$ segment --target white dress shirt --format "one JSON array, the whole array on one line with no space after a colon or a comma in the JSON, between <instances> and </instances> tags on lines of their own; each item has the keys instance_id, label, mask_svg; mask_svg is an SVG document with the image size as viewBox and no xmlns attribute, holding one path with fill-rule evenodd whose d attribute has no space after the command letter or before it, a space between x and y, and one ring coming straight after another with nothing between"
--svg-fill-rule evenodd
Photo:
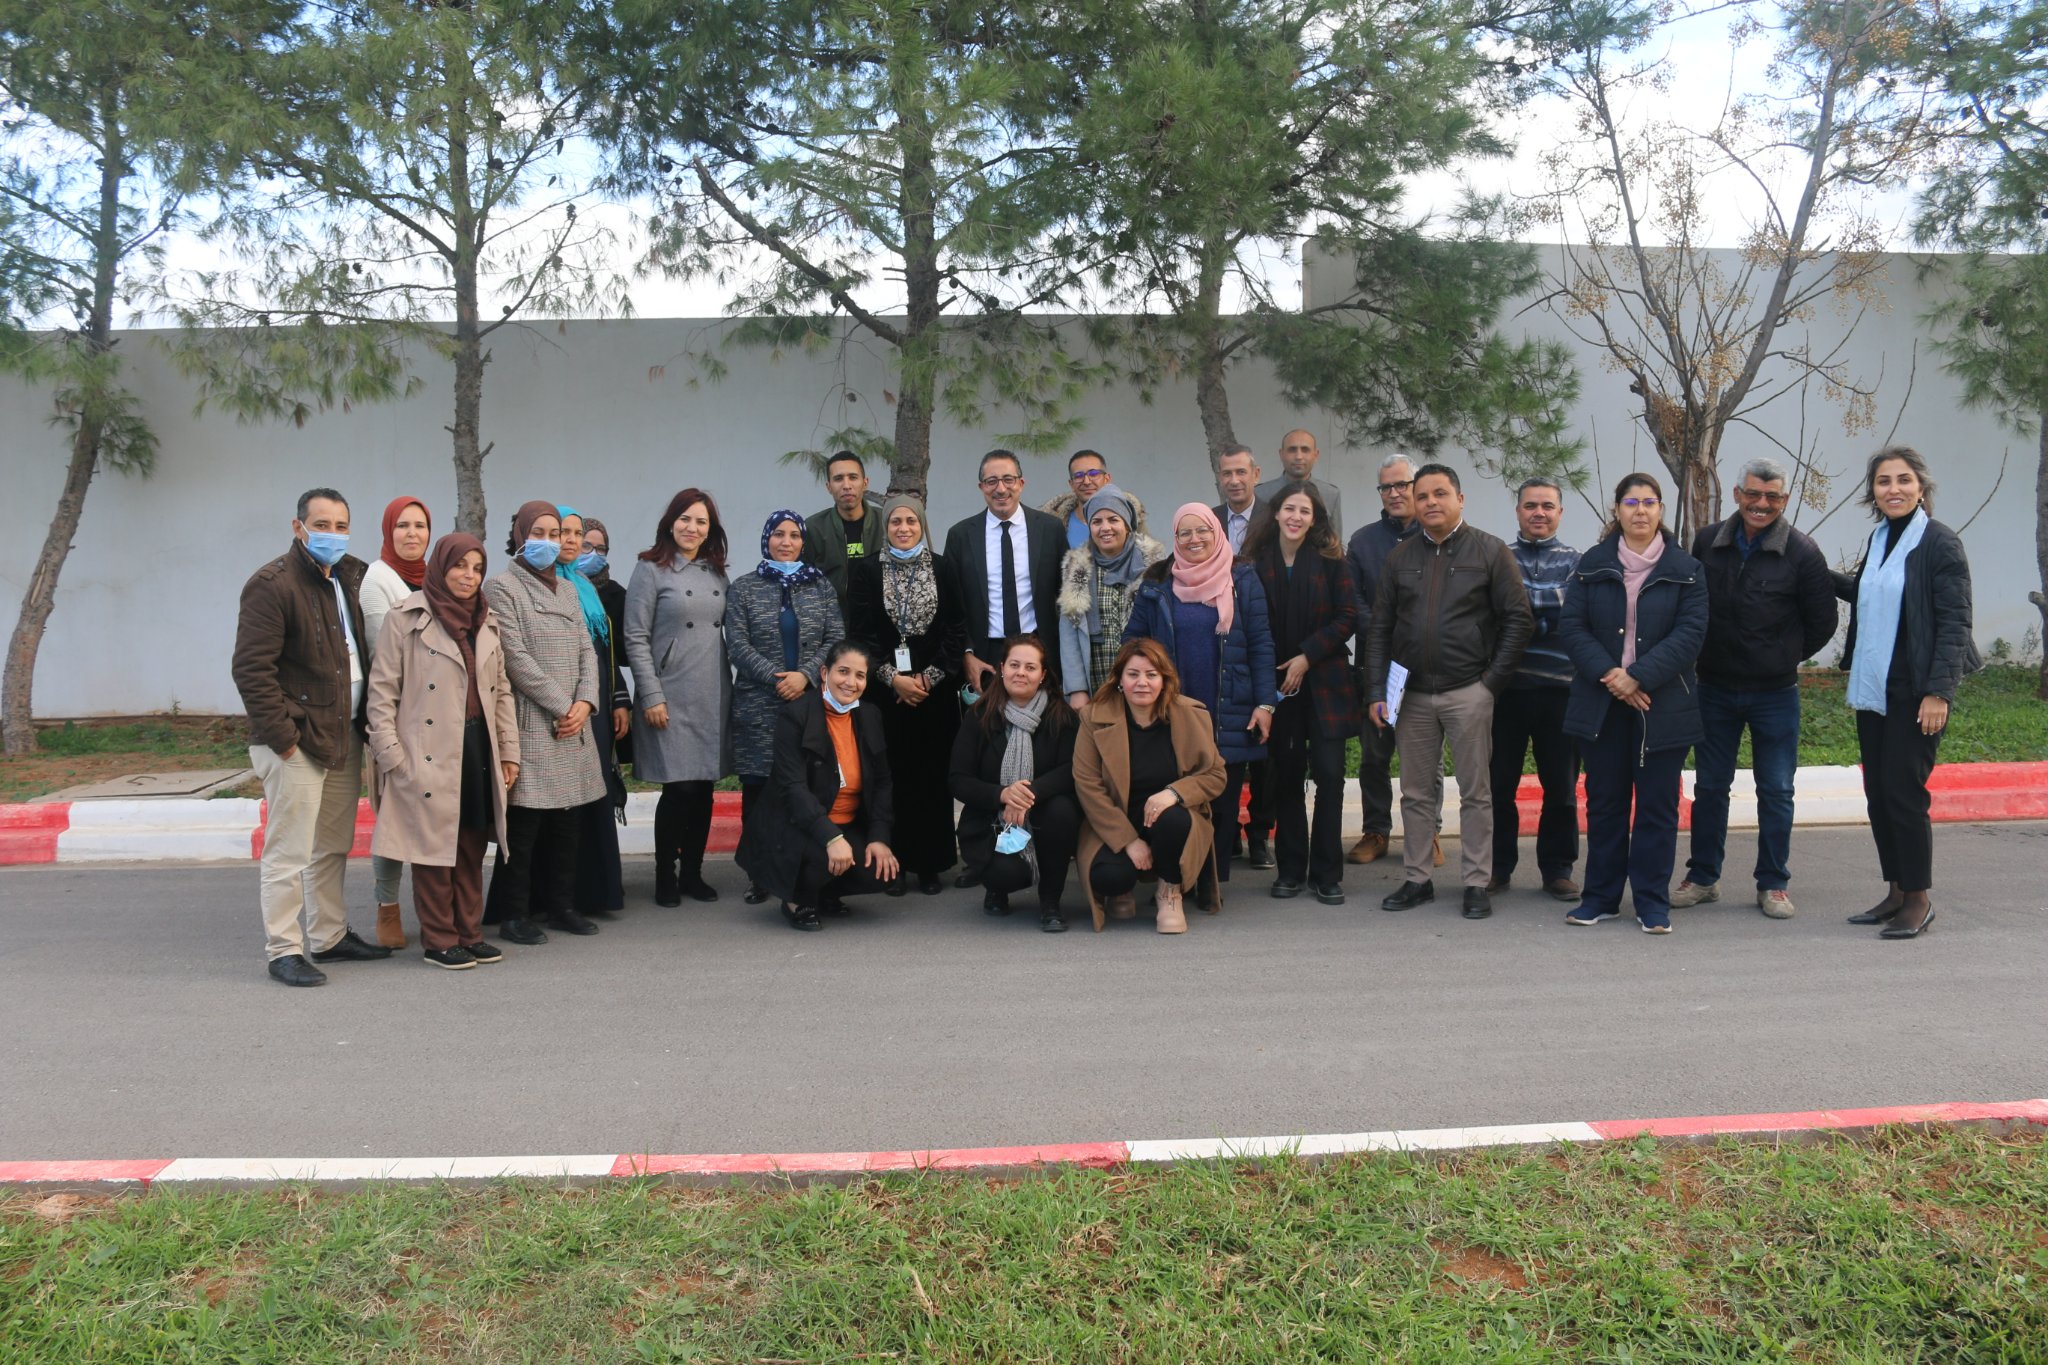
<instances>
[{"instance_id":1,"label":"white dress shirt","mask_svg":"<svg viewBox=\"0 0 2048 1365\"><path fill-rule=\"evenodd\" d=\"M998 519L992 511L985 511L984 522L986 564L986 593L988 604L988 633L991 639L1000 640L1005 637L1001 569L1004 520ZM1016 575L1019 620L1023 631L1036 631L1037 625L1029 568L1028 531L1021 506L1008 517Z\"/></svg>"}]
</instances>

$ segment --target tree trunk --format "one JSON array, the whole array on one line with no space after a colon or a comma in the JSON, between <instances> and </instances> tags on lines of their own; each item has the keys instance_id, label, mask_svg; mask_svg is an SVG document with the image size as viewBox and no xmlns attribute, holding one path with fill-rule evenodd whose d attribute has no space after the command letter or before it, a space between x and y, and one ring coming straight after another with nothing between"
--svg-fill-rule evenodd
<instances>
[{"instance_id":1,"label":"tree trunk","mask_svg":"<svg viewBox=\"0 0 2048 1365\"><path fill-rule=\"evenodd\" d=\"M1220 307L1224 263L1229 257L1229 245L1218 237L1204 243L1202 268L1194 304L1196 396L1213 476L1225 451L1238 444L1230 412L1226 385Z\"/></svg>"},{"instance_id":2,"label":"tree trunk","mask_svg":"<svg viewBox=\"0 0 2048 1365\"><path fill-rule=\"evenodd\" d=\"M45 626L52 612L59 579L80 522L86 495L100 456L102 425L89 406L80 413L62 492L24 596L0 680L0 730L7 755L27 754L35 750L33 695L34 671ZM101 95L102 148L99 211L92 244L94 267L93 293L85 333L78 344L98 355L109 349L120 239L120 191L124 176L125 150L119 124L118 93L110 89Z\"/></svg>"},{"instance_id":3,"label":"tree trunk","mask_svg":"<svg viewBox=\"0 0 2048 1365\"><path fill-rule=\"evenodd\" d=\"M2037 413L2038 443L2035 542L2040 589L2028 595L2042 617L2042 659L2037 686L2037 697L2048 701L2048 407Z\"/></svg>"},{"instance_id":4,"label":"tree trunk","mask_svg":"<svg viewBox=\"0 0 2048 1365\"><path fill-rule=\"evenodd\" d=\"M1719 519L1721 479L1718 464L1718 432L1710 427L1699 434L1699 438L1687 451L1684 475L1671 512L1674 534L1682 544L1689 544L1693 534L1702 527L1712 524Z\"/></svg>"},{"instance_id":5,"label":"tree trunk","mask_svg":"<svg viewBox=\"0 0 2048 1365\"><path fill-rule=\"evenodd\" d=\"M480 426L485 360L481 331L478 271L480 230L470 191L468 88L459 85L450 95L448 136L450 203L453 210L454 259L450 263L455 296L453 419L451 427L457 494L455 528L490 544L486 534L487 510L481 470L488 449L480 446Z\"/></svg>"},{"instance_id":6,"label":"tree trunk","mask_svg":"<svg viewBox=\"0 0 2048 1365\"><path fill-rule=\"evenodd\" d=\"M931 432L936 394L936 372L943 339L939 302L941 275L936 230L935 158L929 121L922 104L923 86L906 84L922 70L894 72L892 82L899 121L898 136L902 159L899 210L902 226L904 283L906 292L905 345L899 349L899 389L895 428L896 451L888 490L925 498L929 479Z\"/></svg>"}]
</instances>

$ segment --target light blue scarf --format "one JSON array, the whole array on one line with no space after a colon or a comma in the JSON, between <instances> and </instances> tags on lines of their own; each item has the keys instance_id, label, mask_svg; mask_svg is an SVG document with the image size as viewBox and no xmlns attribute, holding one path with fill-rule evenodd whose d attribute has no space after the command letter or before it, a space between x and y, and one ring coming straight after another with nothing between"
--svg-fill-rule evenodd
<instances>
[{"instance_id":1,"label":"light blue scarf","mask_svg":"<svg viewBox=\"0 0 2048 1365\"><path fill-rule=\"evenodd\" d=\"M609 619L594 585L573 563L556 565L559 578L572 584L578 596L580 607L593 640L601 645L610 640ZM558 515L563 518L574 516L583 521L582 515L573 507L558 506Z\"/></svg>"},{"instance_id":2,"label":"light blue scarf","mask_svg":"<svg viewBox=\"0 0 2048 1365\"><path fill-rule=\"evenodd\" d=\"M1924 507L1917 509L1887 557L1882 549L1889 527L1881 521L1868 543L1855 605L1856 639L1847 693L1851 709L1883 715L1886 711L1886 684L1899 626L1908 555L1919 544L1929 519Z\"/></svg>"}]
</instances>

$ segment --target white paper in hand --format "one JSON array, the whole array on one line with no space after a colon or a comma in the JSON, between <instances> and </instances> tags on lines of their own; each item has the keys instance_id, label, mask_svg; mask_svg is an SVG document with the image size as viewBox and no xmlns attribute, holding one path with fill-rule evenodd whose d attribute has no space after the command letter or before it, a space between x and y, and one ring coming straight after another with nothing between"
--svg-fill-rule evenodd
<instances>
[{"instance_id":1,"label":"white paper in hand","mask_svg":"<svg viewBox=\"0 0 2048 1365\"><path fill-rule=\"evenodd\" d=\"M1390 661L1385 691L1386 720L1389 726L1396 725L1409 674L1407 669L1396 661Z\"/></svg>"}]
</instances>

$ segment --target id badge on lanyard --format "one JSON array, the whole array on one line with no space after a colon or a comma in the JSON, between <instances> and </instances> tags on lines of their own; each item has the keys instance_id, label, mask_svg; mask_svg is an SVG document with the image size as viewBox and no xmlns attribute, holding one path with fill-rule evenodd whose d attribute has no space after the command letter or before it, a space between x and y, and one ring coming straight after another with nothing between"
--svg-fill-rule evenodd
<instances>
[{"instance_id":1,"label":"id badge on lanyard","mask_svg":"<svg viewBox=\"0 0 2048 1365\"><path fill-rule=\"evenodd\" d=\"M894 667L900 673L910 673L912 669L911 654L907 645L900 645L895 649L894 660Z\"/></svg>"}]
</instances>

